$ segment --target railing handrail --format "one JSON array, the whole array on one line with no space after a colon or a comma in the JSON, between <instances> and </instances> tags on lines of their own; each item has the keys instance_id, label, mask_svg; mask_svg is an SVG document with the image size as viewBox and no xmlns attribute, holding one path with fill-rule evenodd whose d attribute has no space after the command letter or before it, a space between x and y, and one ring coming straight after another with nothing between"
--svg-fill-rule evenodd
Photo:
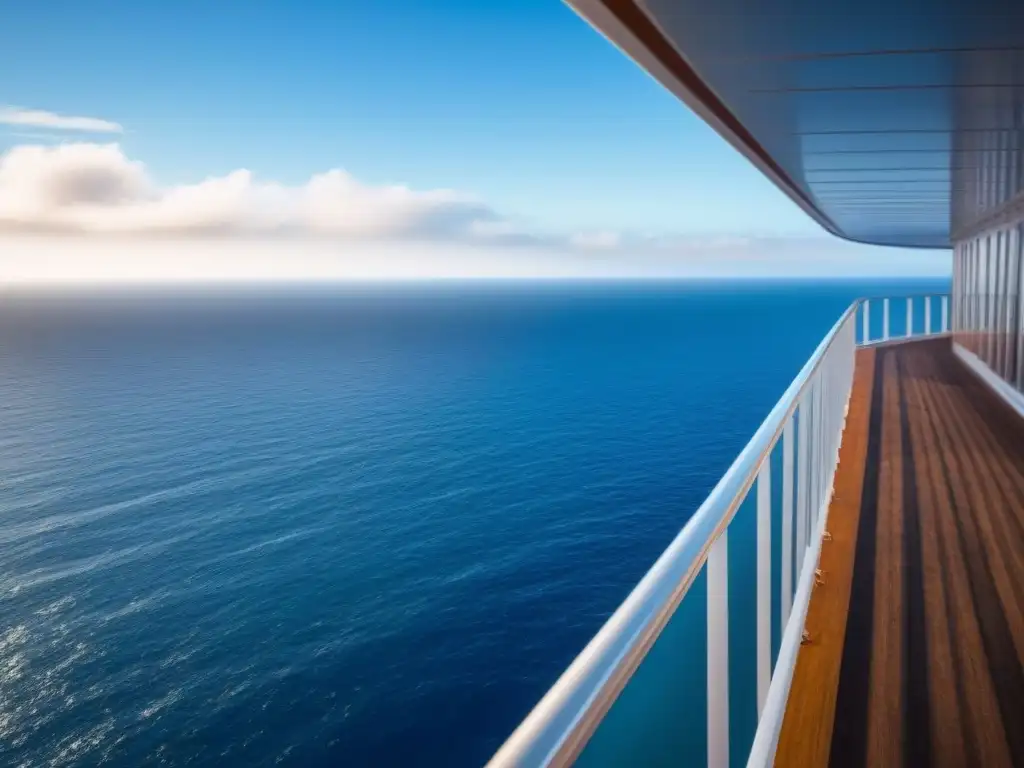
<instances>
[{"instance_id":1,"label":"railing handrail","mask_svg":"<svg viewBox=\"0 0 1024 768\"><path fill-rule=\"evenodd\" d=\"M951 295L948 290L940 290L938 291L920 292L898 293L897 294L889 293L866 295L861 296L853 302L858 305L865 301L876 301L884 299L897 300L912 298L938 298Z\"/></svg>"},{"instance_id":2,"label":"railing handrail","mask_svg":"<svg viewBox=\"0 0 1024 768\"><path fill-rule=\"evenodd\" d=\"M585 743L689 589L706 560L710 548L727 527L755 481L761 464L779 441L784 428L847 320L856 313L861 300L856 300L841 315L712 491L620 606L489 762L489 768L512 766L546 766L557 757L574 755Z\"/></svg>"}]
</instances>

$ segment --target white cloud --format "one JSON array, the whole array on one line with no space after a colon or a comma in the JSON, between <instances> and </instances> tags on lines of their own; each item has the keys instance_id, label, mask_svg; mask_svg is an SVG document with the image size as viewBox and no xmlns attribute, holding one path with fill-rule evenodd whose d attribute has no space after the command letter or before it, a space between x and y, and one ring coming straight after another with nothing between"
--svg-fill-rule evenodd
<instances>
[{"instance_id":1,"label":"white cloud","mask_svg":"<svg viewBox=\"0 0 1024 768\"><path fill-rule=\"evenodd\" d=\"M196 183L162 189L149 177L143 164L128 159L117 144L68 143L57 146L20 145L0 156L0 230L90 234L235 235L285 234L344 238L453 240L511 242L522 235L490 208L466 196L444 189L417 191L401 185L377 186L363 184L339 168L312 177L304 185L290 186L260 180L244 169Z\"/></svg>"},{"instance_id":2,"label":"white cloud","mask_svg":"<svg viewBox=\"0 0 1024 768\"><path fill-rule=\"evenodd\" d=\"M142 163L128 159L118 144L72 143L19 145L0 155L0 283L119 281L368 279L433 277L635 277L664 278L948 274L947 254L862 247L824 236L800 238L750 236L633 234L602 231L557 235L538 232L463 194L448 189L416 190L402 185L366 185L339 168L316 175L294 186L260 179L245 169L194 183L168 187L155 183Z\"/></svg>"},{"instance_id":3,"label":"white cloud","mask_svg":"<svg viewBox=\"0 0 1024 768\"><path fill-rule=\"evenodd\" d=\"M123 133L123 127L117 123L97 118L77 116L66 116L42 110L34 110L9 106L0 108L0 124L46 129L95 133Z\"/></svg>"}]
</instances>

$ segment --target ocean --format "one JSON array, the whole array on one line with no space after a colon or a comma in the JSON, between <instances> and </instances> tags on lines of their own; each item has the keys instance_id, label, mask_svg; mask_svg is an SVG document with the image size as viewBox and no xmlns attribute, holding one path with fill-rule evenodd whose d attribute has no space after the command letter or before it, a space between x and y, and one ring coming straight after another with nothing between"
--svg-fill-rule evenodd
<instances>
[{"instance_id":1,"label":"ocean","mask_svg":"<svg viewBox=\"0 0 1024 768\"><path fill-rule=\"evenodd\" d=\"M465 284L4 293L0 310L0 766L479 766L491 755L631 589L707 494L838 316L855 296L946 290L947 281Z\"/></svg>"}]
</instances>

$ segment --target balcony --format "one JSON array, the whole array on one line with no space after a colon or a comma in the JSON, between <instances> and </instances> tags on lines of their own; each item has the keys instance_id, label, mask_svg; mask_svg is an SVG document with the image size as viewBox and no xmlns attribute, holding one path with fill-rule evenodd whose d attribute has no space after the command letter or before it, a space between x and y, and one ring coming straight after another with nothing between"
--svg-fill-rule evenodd
<instances>
[{"instance_id":1,"label":"balcony","mask_svg":"<svg viewBox=\"0 0 1024 768\"><path fill-rule=\"evenodd\" d=\"M707 765L712 766L930 764L937 755L964 758L955 764L1024 765L1024 731L1013 727L1013 712L1024 712L1024 597L1024 438L1024 424L950 337L950 307L947 295L860 300L842 315L720 482L643 579L492 760L491 766Z\"/></svg>"}]
</instances>

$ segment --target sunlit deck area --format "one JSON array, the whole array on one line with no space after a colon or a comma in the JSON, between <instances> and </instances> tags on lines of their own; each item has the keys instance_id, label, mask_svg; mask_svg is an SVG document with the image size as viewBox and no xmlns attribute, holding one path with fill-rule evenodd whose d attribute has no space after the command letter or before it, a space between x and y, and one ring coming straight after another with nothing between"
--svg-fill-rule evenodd
<instances>
[{"instance_id":1,"label":"sunlit deck area","mask_svg":"<svg viewBox=\"0 0 1024 768\"><path fill-rule=\"evenodd\" d=\"M955 356L948 338L900 343L858 350L850 405L820 559L821 579L813 591L777 751L777 766L1024 766L1024 594L1024 422Z\"/></svg>"}]
</instances>

